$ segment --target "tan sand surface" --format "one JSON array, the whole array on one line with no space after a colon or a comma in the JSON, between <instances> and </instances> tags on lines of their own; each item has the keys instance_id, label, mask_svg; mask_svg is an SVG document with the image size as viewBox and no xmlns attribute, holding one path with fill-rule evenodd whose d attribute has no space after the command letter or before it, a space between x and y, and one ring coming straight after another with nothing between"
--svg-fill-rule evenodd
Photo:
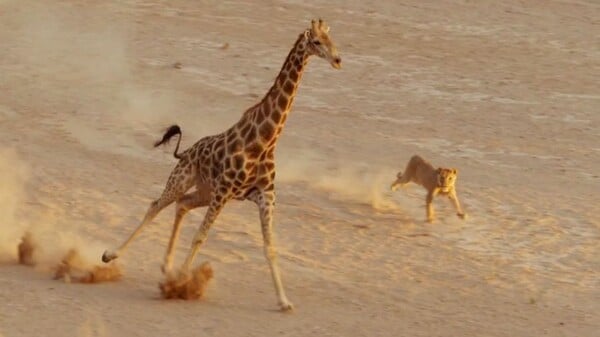
<instances>
[{"instance_id":1,"label":"tan sand surface","mask_svg":"<svg viewBox=\"0 0 600 337\"><path fill-rule=\"evenodd\" d=\"M0 336L566 336L597 337L600 327L600 3L595 0L498 1L492 0L321 1L65 0L0 0ZM174 211L167 208L118 261L124 273L119 281L99 284L76 284L53 280L53 269L72 248L91 266L99 264L103 249L116 247L137 225L150 202L159 195L175 161L171 155L174 144L161 150L151 145L172 122L182 126L184 148L201 137L223 131L268 90L293 42L315 16L326 19L344 62L341 71L316 58L310 62L277 150L277 185L276 232L285 289L296 310L289 314L279 313L268 267L264 259L257 208L249 202L229 202L213 227L196 263L209 261L215 274L201 301L161 300L158 284L163 278L160 270ZM387 188L412 154L419 154L435 164L459 168L458 193L470 218L461 222L447 200L435 200L438 222L425 224L424 191L413 184L393 194ZM185 218L175 264L180 265L205 211L199 208ZM34 268L17 264L17 244L28 229L39 244Z\"/></svg>"}]
</instances>

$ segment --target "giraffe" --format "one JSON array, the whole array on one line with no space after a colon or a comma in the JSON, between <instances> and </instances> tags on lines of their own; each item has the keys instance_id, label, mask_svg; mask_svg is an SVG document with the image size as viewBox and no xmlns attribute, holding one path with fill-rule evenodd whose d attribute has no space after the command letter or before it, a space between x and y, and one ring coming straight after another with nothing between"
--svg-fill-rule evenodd
<instances>
[{"instance_id":1,"label":"giraffe","mask_svg":"<svg viewBox=\"0 0 600 337\"><path fill-rule=\"evenodd\" d=\"M258 207L263 239L264 254L269 266L280 309L284 311L292 309L293 305L287 298L283 287L277 262L277 256L272 229L275 198L274 184L275 172L274 153L277 141L283 129L309 58L314 55L326 60L336 69L341 69L341 59L329 35L329 27L322 19L311 21L310 27L300 34L285 61L273 85L261 101L244 112L240 120L223 133L202 138L182 153L177 153L182 134L177 124L170 127L155 147L165 143L177 134L178 140L174 155L179 161L169 177L165 188L159 199L152 202L140 224L118 249L105 251L101 260L108 262L122 255L126 248L145 226L153 220L160 211L176 201L176 212L170 239L161 269L166 274L171 273L174 248L180 232L180 224L186 213L195 208L208 206L204 219L194 236L190 249L180 271L183 275L188 274L201 245L205 242L209 230L226 203L230 200L248 200L254 202ZM196 190L186 194L195 184Z\"/></svg>"}]
</instances>

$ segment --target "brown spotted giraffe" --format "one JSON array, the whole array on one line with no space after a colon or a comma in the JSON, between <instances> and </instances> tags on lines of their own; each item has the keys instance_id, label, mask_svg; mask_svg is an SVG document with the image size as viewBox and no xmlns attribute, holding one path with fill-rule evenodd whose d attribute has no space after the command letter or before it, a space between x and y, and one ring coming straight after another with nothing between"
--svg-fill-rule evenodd
<instances>
[{"instance_id":1,"label":"brown spotted giraffe","mask_svg":"<svg viewBox=\"0 0 600 337\"><path fill-rule=\"evenodd\" d=\"M274 153L277 140L283 129L309 57L315 55L326 60L336 69L341 68L341 59L328 33L329 27L321 20L313 20L310 27L299 36L286 59L274 84L260 102L247 110L238 122L223 133L202 138L190 148L179 154L177 152L181 138L181 132L177 126L172 126L156 146L164 143L176 134L180 137L174 155L180 160L171 174L160 198L152 202L142 222L126 241L117 250L105 252L102 257L103 262L108 262L120 256L128 245L140 232L143 227L152 221L159 212L171 203L176 202L176 213L171 236L162 268L164 273L171 273L173 250L179 234L181 220L188 211L198 207L208 206L204 219L193 239L191 248L181 269L181 273L188 273L200 247L206 239L208 231L227 201L231 199L252 201L258 205L264 243L264 252L269 265L279 303L282 310L292 309L292 304L286 297L278 268L272 230L272 219L275 199L274 186L275 170ZM197 190L185 194L194 184Z\"/></svg>"}]
</instances>

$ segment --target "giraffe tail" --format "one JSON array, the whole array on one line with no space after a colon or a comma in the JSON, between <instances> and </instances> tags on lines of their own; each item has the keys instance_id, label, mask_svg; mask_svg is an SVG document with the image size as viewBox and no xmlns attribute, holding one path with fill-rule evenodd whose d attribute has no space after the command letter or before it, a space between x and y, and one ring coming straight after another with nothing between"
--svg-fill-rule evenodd
<instances>
[{"instance_id":1,"label":"giraffe tail","mask_svg":"<svg viewBox=\"0 0 600 337\"><path fill-rule=\"evenodd\" d=\"M157 147L162 145L168 143L173 136L178 135L178 138L176 146L173 154L175 158L180 159L182 155L178 153L179 148L182 135L181 128L177 125L171 125L167 130L160 141L155 142L154 147Z\"/></svg>"}]
</instances>

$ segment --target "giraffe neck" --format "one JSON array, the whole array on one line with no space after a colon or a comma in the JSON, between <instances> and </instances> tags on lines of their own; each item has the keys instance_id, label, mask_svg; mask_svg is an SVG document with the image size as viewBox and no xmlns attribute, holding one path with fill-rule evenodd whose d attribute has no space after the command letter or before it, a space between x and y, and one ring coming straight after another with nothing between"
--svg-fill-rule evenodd
<instances>
[{"instance_id":1,"label":"giraffe neck","mask_svg":"<svg viewBox=\"0 0 600 337\"><path fill-rule=\"evenodd\" d=\"M307 36L303 33L299 37L287 57L274 83L260 103L248 110L244 117L239 121L237 126L238 130L247 129L249 124L253 125L256 131L254 140L268 147L274 146L277 139L283 129L287 119L287 115L291 109L295 95L303 74L304 69L307 63L309 54L307 50ZM246 139L246 144L253 143L250 139Z\"/></svg>"}]
</instances>

